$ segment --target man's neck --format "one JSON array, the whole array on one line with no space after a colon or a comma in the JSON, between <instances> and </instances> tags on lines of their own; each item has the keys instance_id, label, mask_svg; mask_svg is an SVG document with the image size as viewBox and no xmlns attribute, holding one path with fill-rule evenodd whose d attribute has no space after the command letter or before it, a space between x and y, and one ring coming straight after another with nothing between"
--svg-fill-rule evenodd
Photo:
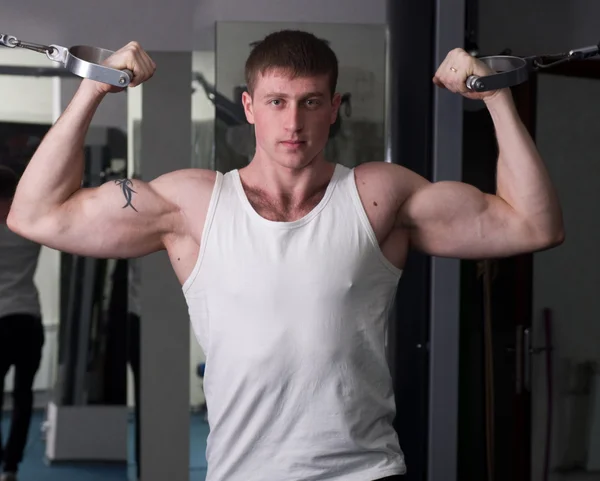
<instances>
[{"instance_id":1,"label":"man's neck","mask_svg":"<svg viewBox=\"0 0 600 481\"><path fill-rule=\"evenodd\" d=\"M245 187L253 190L260 191L265 195L274 199L284 198L292 199L301 204L303 200L311 197L317 191L329 183L335 169L335 165L326 161L323 157L317 158L307 166L299 169L291 168L263 158L256 155L249 165L240 170L240 176Z\"/></svg>"}]
</instances>

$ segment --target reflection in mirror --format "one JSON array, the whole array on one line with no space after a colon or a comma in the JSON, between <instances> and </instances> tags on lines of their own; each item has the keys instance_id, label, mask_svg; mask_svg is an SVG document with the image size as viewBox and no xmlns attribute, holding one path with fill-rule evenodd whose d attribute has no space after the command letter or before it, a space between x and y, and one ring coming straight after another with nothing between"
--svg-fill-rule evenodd
<instances>
[{"instance_id":1,"label":"reflection in mirror","mask_svg":"<svg viewBox=\"0 0 600 481\"><path fill-rule=\"evenodd\" d=\"M127 278L118 279L117 261L110 259L93 259L62 253L19 237L6 227L5 218L14 186L9 180L18 180L42 138L69 102L80 80L50 65L46 58L37 53L0 49L0 90L11 94L4 96L0 107L0 186L2 213L0 227L0 371L3 381L2 437L3 471L18 474L19 478L68 481L125 480L127 457L127 421L125 362L125 323L120 322L127 307L119 299L126 296ZM127 147L126 127L108 120L125 100L124 96L102 111L99 122L92 126L86 141L83 186L91 186L126 176ZM37 77L27 75L27 67L44 67L36 70ZM14 67L19 67L22 75L13 75Z\"/></svg>"},{"instance_id":2,"label":"reflection in mirror","mask_svg":"<svg viewBox=\"0 0 600 481\"><path fill-rule=\"evenodd\" d=\"M599 270L592 268L598 255L597 242L600 237L600 221L592 212L600 200L595 172L598 155L596 131L600 115L600 76L594 59L587 64L567 64L558 75L551 70L541 72L528 82L512 88L514 102L525 127L530 131L559 194L567 235L567 241L561 246L527 255L487 260L461 260L461 287L460 392L457 479L518 479L579 481L597 479L600 468L600 355L597 341L600 337L600 326L596 317L600 304L597 289L600 279ZM494 192L496 185L498 147L492 118L482 102L465 102L462 175L464 181L486 192Z\"/></svg>"},{"instance_id":3,"label":"reflection in mirror","mask_svg":"<svg viewBox=\"0 0 600 481\"><path fill-rule=\"evenodd\" d=\"M553 75L550 70L538 76L534 113L537 145L560 195L568 240L559 248L537 253L533 260L533 311L530 340L531 351L529 355L531 404L531 464L532 479L543 479L546 472L569 481L590 480L600 477L600 353L598 346L600 327L597 317L600 304L597 288L600 282L600 270L593 268L599 253L596 242L600 239L600 221L595 211L600 201L596 172L599 168L598 157L597 126L600 120L600 77L594 59L580 65L569 63L563 70L566 75Z\"/></svg>"},{"instance_id":4,"label":"reflection in mirror","mask_svg":"<svg viewBox=\"0 0 600 481\"><path fill-rule=\"evenodd\" d=\"M246 89L244 75L244 66L253 44L273 31L285 29L301 29L312 33L328 42L338 57L339 71L337 90L343 97L337 120L331 127L329 141L325 150L327 160L352 167L365 162L384 160L385 142L385 27L378 25L268 23L222 22L217 24L216 45L216 87L206 86L207 93L216 107L216 128L215 145L217 170L224 172L247 165L254 153L255 143L252 126L246 121L241 102L242 94Z\"/></svg>"},{"instance_id":5,"label":"reflection in mirror","mask_svg":"<svg viewBox=\"0 0 600 481\"><path fill-rule=\"evenodd\" d=\"M222 120L215 117L215 104L220 96L215 87L215 55L213 51L195 51L192 58L192 144L192 167L215 170L215 129L217 125L220 132L223 128Z\"/></svg>"}]
</instances>

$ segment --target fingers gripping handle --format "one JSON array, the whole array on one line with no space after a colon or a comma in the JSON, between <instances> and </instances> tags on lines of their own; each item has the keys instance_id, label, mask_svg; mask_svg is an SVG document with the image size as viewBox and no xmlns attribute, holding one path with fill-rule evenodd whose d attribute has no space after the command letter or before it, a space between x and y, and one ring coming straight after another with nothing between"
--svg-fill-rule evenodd
<instances>
[{"instance_id":1,"label":"fingers gripping handle","mask_svg":"<svg viewBox=\"0 0 600 481\"><path fill-rule=\"evenodd\" d=\"M69 49L56 45L52 45L52 51L47 53L48 58L54 61L59 62L68 70L72 73L83 78L89 79L108 84L117 87L125 88L130 84L134 77L133 72L127 69L119 70L109 67L103 64L114 52L100 48L85 46L76 46Z\"/></svg>"}]
</instances>

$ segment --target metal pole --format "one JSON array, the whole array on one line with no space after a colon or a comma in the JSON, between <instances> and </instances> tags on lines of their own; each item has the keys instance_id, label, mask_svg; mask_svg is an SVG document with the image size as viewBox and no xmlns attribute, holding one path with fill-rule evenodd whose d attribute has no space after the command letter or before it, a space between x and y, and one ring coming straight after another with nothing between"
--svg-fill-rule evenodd
<instances>
[{"instance_id":1,"label":"metal pole","mask_svg":"<svg viewBox=\"0 0 600 481\"><path fill-rule=\"evenodd\" d=\"M389 137L387 145L388 161L402 165L426 178L431 178L432 111L433 40L435 35L433 19L434 0L407 1L389 0L388 5L388 104ZM406 481L421 481L426 479L427 468L428 380L428 341L430 317L429 303L431 270L429 257L416 252L410 252L400 283L394 312L389 326L388 345L390 367L394 380L397 413L394 425L406 458L407 468Z\"/></svg>"},{"instance_id":2,"label":"metal pole","mask_svg":"<svg viewBox=\"0 0 600 481\"><path fill-rule=\"evenodd\" d=\"M455 259L433 258L431 265L431 304L430 359L428 481L455 481L457 474L457 461L459 354L460 261ZM433 181L462 179L462 136L463 97L435 87L433 111ZM464 46L465 0L436 0L436 34L433 69L437 68L451 49Z\"/></svg>"}]
</instances>

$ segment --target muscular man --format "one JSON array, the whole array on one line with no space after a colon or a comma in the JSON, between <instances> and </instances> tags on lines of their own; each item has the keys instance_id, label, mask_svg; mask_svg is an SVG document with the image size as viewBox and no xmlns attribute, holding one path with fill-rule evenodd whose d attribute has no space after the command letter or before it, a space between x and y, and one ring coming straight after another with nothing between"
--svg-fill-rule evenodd
<instances>
[{"instance_id":1,"label":"muscular man","mask_svg":"<svg viewBox=\"0 0 600 481\"><path fill-rule=\"evenodd\" d=\"M541 158L517 114L509 91L468 93L464 84L469 75L488 75L487 67L461 50L451 50L434 77L435 84L468 97L484 99L494 121L499 147L496 196L458 182L431 183L401 166L376 161L351 169L327 162L322 153L341 100L335 92L338 68L336 56L326 43L305 32L281 31L268 36L252 50L246 65L248 92L242 95L246 116L255 129L256 152L249 166L226 173L190 169L168 173L148 183L140 181L108 183L97 188L80 189L83 139L93 114L104 96L116 88L85 80L62 116L45 138L20 181L9 219L10 228L26 237L60 250L90 256L131 257L166 249L182 287L198 341L206 353L205 387L211 432L207 449L208 481L298 480L363 481L394 478L405 472L404 458L392 423L395 413L394 393L384 351L385 325L409 247L437 256L480 258L507 256L546 249L561 243L564 235L559 202ZM134 71L134 87L149 79L157 67L137 43L131 43L109 58L110 66Z\"/></svg>"},{"instance_id":2,"label":"muscular man","mask_svg":"<svg viewBox=\"0 0 600 481\"><path fill-rule=\"evenodd\" d=\"M44 332L38 291L34 282L41 246L10 231L5 223L18 177L12 169L0 165L0 389L0 410L3 404L4 380L10 367L14 365L13 406L8 440L4 446L0 438L0 462L3 472L0 476L0 481L16 481L16 475L23 456L29 433L33 406L33 383L40 365L44 340Z\"/></svg>"}]
</instances>

